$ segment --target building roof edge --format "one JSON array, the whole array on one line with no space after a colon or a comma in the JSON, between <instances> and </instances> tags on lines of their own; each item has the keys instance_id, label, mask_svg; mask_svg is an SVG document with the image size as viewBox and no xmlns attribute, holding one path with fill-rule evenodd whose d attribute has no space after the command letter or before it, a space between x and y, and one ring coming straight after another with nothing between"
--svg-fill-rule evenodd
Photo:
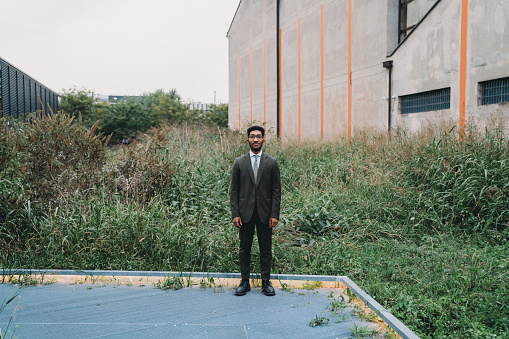
<instances>
[{"instance_id":1,"label":"building roof edge","mask_svg":"<svg viewBox=\"0 0 509 339\"><path fill-rule=\"evenodd\" d=\"M407 39L418 27L437 6L441 1L442 0L437 0L435 3L422 18L415 26L410 32L409 34L405 36L405 37L392 52L387 54L386 56L387 58L392 57L399 48Z\"/></svg>"},{"instance_id":2,"label":"building roof edge","mask_svg":"<svg viewBox=\"0 0 509 339\"><path fill-rule=\"evenodd\" d=\"M229 35L233 22L234 21L240 7L240 5L242 1L243 0L239 0L239 3L236 10L229 27L226 35L227 39L229 36Z\"/></svg>"},{"instance_id":3,"label":"building roof edge","mask_svg":"<svg viewBox=\"0 0 509 339\"><path fill-rule=\"evenodd\" d=\"M30 78L36 82L40 85L46 88L57 95L59 97L61 97L59 93L53 90L47 86L43 84L32 76L31 76L22 70L21 69L5 59L1 57L0 56L0 60L9 65L13 67L26 76Z\"/></svg>"}]
</instances>

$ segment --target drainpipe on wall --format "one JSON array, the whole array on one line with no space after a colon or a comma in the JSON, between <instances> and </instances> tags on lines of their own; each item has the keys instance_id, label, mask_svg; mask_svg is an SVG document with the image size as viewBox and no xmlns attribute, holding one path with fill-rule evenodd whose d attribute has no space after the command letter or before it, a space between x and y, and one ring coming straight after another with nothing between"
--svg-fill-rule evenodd
<instances>
[{"instance_id":1,"label":"drainpipe on wall","mask_svg":"<svg viewBox=\"0 0 509 339\"><path fill-rule=\"evenodd\" d=\"M392 81L391 79L392 75L393 61L391 60L383 62L383 67L388 69L389 73L388 88L388 132L390 135L391 131L391 114L392 94Z\"/></svg>"},{"instance_id":2,"label":"drainpipe on wall","mask_svg":"<svg viewBox=\"0 0 509 339\"><path fill-rule=\"evenodd\" d=\"M280 93L281 89L280 82L280 71L281 73L280 66L280 36L279 32L280 28L280 0L277 0L276 3L276 56L277 60L276 61L277 67L276 71L277 75L277 124L276 128L277 134L277 138L280 139L281 138L280 131Z\"/></svg>"}]
</instances>

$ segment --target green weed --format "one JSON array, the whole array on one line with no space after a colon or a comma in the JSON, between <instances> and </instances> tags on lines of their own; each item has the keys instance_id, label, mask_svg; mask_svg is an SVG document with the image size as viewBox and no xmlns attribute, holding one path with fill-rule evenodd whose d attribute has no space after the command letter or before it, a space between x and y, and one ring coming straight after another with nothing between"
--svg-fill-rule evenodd
<instances>
[{"instance_id":1,"label":"green weed","mask_svg":"<svg viewBox=\"0 0 509 339\"><path fill-rule=\"evenodd\" d=\"M211 288L213 289L215 293L221 293L225 291L224 286L221 284L216 284L215 280L212 276L208 278L202 278L199 283L200 288L203 289ZM188 288L190 285L190 279L188 282Z\"/></svg>"},{"instance_id":2,"label":"green weed","mask_svg":"<svg viewBox=\"0 0 509 339\"><path fill-rule=\"evenodd\" d=\"M376 313L372 312L366 312L367 307L362 307L358 305L355 305L352 311L352 315L357 316L361 319L370 322L376 322L380 320L380 319Z\"/></svg>"},{"instance_id":3,"label":"green weed","mask_svg":"<svg viewBox=\"0 0 509 339\"><path fill-rule=\"evenodd\" d=\"M181 289L185 287L184 279L182 277L176 276L170 277L168 276L162 281L159 280L157 283L153 283L154 287L160 289L164 291L171 289L172 290L177 290Z\"/></svg>"},{"instance_id":4,"label":"green weed","mask_svg":"<svg viewBox=\"0 0 509 339\"><path fill-rule=\"evenodd\" d=\"M367 327L369 326L360 327L355 323L354 323L351 329L353 337L356 339L365 338L370 338L375 336L376 332L377 331L371 330Z\"/></svg>"},{"instance_id":5,"label":"green weed","mask_svg":"<svg viewBox=\"0 0 509 339\"><path fill-rule=\"evenodd\" d=\"M53 284L57 281L54 278L50 279L46 278L45 274L28 274L18 273L20 274L12 273L6 273L4 268L2 274L0 283L4 283L17 284L22 287L26 286L49 285Z\"/></svg>"},{"instance_id":6,"label":"green weed","mask_svg":"<svg viewBox=\"0 0 509 339\"><path fill-rule=\"evenodd\" d=\"M311 284L309 281L304 284L303 284L302 288L308 290L313 290L321 288L321 287L323 283L320 281L313 281Z\"/></svg>"},{"instance_id":7,"label":"green weed","mask_svg":"<svg viewBox=\"0 0 509 339\"><path fill-rule=\"evenodd\" d=\"M288 292L294 294L295 292L293 288L287 283L284 283L280 281L280 284L282 291ZM301 293L299 293L299 295L304 295Z\"/></svg>"},{"instance_id":8,"label":"green weed","mask_svg":"<svg viewBox=\"0 0 509 339\"><path fill-rule=\"evenodd\" d=\"M310 321L309 326L314 327L319 326L323 326L327 324L329 324L330 320L329 318L322 316L320 316L316 315L315 318Z\"/></svg>"}]
</instances>

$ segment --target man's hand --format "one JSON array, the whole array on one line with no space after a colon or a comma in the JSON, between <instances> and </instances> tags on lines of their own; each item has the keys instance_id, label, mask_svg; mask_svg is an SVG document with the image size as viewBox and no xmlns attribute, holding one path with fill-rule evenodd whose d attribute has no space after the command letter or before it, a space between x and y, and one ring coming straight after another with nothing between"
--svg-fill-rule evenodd
<instances>
[{"instance_id":1,"label":"man's hand","mask_svg":"<svg viewBox=\"0 0 509 339\"><path fill-rule=\"evenodd\" d=\"M242 222L240 217L237 217L233 218L233 223L235 227L240 228L242 226Z\"/></svg>"},{"instance_id":2,"label":"man's hand","mask_svg":"<svg viewBox=\"0 0 509 339\"><path fill-rule=\"evenodd\" d=\"M269 225L271 228L277 226L278 222L278 219L274 218L269 218Z\"/></svg>"}]
</instances>

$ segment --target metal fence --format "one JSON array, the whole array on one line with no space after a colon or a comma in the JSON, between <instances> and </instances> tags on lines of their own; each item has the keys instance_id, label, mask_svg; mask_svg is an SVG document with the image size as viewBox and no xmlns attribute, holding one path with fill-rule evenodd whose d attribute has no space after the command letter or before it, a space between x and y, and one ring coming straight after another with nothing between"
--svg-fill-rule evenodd
<instances>
[{"instance_id":1,"label":"metal fence","mask_svg":"<svg viewBox=\"0 0 509 339\"><path fill-rule=\"evenodd\" d=\"M58 94L43 85L0 57L0 116L9 116L15 118L25 118L29 113L40 112L43 108L48 113L51 111L56 112L58 109Z\"/></svg>"}]
</instances>

